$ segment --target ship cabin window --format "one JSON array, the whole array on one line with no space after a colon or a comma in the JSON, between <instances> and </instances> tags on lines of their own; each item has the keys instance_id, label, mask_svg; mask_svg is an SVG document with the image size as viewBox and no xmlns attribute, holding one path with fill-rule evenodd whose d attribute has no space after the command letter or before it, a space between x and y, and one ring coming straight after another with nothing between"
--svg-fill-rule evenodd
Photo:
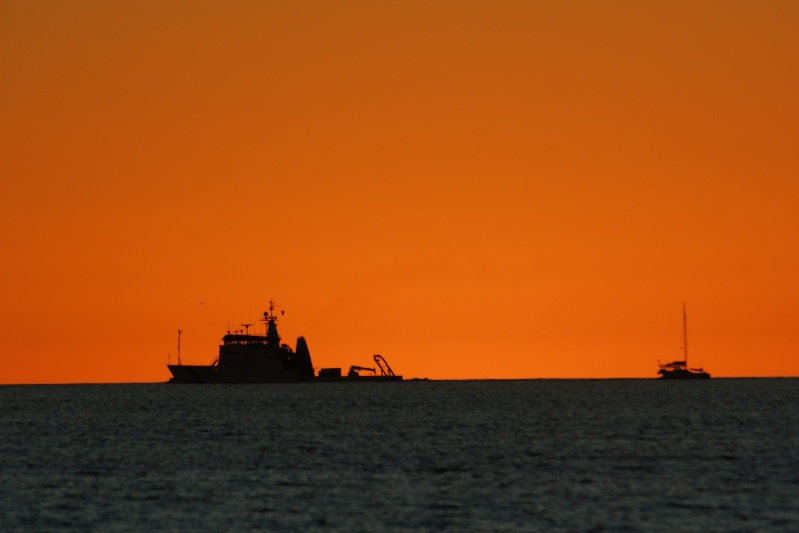
<instances>
[{"instance_id":1,"label":"ship cabin window","mask_svg":"<svg viewBox=\"0 0 799 533\"><path fill-rule=\"evenodd\" d=\"M247 345L252 344L261 345L265 344L265 340L258 338L242 338L238 336L233 336L224 339L224 345Z\"/></svg>"}]
</instances>

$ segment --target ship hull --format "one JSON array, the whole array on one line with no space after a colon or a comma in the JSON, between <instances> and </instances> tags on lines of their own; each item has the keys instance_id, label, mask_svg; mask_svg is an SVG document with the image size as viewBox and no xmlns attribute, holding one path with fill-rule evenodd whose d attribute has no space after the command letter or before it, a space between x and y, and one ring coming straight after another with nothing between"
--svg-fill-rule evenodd
<instances>
[{"instance_id":1,"label":"ship hull","mask_svg":"<svg viewBox=\"0 0 799 533\"><path fill-rule=\"evenodd\" d=\"M710 379L710 374L706 372L701 372L680 369L676 370L660 370L661 375L660 379L669 380L687 380L706 379Z\"/></svg>"},{"instance_id":2,"label":"ship hull","mask_svg":"<svg viewBox=\"0 0 799 533\"><path fill-rule=\"evenodd\" d=\"M224 371L217 366L209 365L167 365L173 377L169 381L173 383L288 383L306 381L310 381L310 377L303 379L295 372L289 369L284 369L271 368L269 372L261 373L257 372L238 372Z\"/></svg>"},{"instance_id":3,"label":"ship hull","mask_svg":"<svg viewBox=\"0 0 799 533\"><path fill-rule=\"evenodd\" d=\"M391 375L381 375L353 376L328 377L316 377L311 381L320 383L333 382L376 382L399 381L403 381L403 376Z\"/></svg>"},{"instance_id":4,"label":"ship hull","mask_svg":"<svg viewBox=\"0 0 799 533\"><path fill-rule=\"evenodd\" d=\"M291 383L310 382L319 383L342 382L373 382L402 381L404 377L395 375L361 376L335 376L304 378L299 377L296 373L288 371L277 373L273 371L266 375L259 375L258 373L240 374L220 371L217 366L207 365L168 365L172 377L168 383L194 384L233 383Z\"/></svg>"}]
</instances>

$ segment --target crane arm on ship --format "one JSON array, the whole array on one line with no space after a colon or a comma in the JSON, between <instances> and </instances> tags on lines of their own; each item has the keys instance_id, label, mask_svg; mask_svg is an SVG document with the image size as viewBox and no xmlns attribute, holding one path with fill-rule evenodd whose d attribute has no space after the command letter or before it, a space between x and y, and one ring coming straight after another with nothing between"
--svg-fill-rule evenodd
<instances>
[{"instance_id":1,"label":"crane arm on ship","mask_svg":"<svg viewBox=\"0 0 799 533\"><path fill-rule=\"evenodd\" d=\"M367 371L372 373L373 375L376 372L374 368L363 367L354 365L350 367L348 374L350 376L357 376L359 371Z\"/></svg>"},{"instance_id":2,"label":"crane arm on ship","mask_svg":"<svg viewBox=\"0 0 799 533\"><path fill-rule=\"evenodd\" d=\"M386 360L381 355L377 354L373 357L383 376L396 376Z\"/></svg>"}]
</instances>

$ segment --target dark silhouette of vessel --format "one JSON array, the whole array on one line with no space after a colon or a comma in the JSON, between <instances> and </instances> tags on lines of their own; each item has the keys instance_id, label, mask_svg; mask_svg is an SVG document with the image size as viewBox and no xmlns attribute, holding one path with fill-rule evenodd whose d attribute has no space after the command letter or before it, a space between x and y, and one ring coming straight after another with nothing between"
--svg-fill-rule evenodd
<instances>
[{"instance_id":1,"label":"dark silhouette of vessel","mask_svg":"<svg viewBox=\"0 0 799 533\"><path fill-rule=\"evenodd\" d=\"M303 336L298 338L294 349L282 343L278 333L274 302L270 301L269 311L265 312L261 321L266 323L266 333L262 335L249 333L250 324L243 324L245 329L228 333L223 337L218 357L211 365L183 365L180 358L180 329L178 340L178 365L167 365L172 375L169 383L276 383L354 381L401 381L404 377L395 374L382 355L373 355L377 369L352 365L347 374L343 376L340 368L324 368L315 373L307 343Z\"/></svg>"},{"instance_id":2,"label":"dark silhouette of vessel","mask_svg":"<svg viewBox=\"0 0 799 533\"><path fill-rule=\"evenodd\" d=\"M683 327L684 341L683 360L674 361L666 364L659 364L659 369L660 379L686 380L687 379L708 379L712 376L701 368L688 368L687 326L685 305L683 302Z\"/></svg>"}]
</instances>

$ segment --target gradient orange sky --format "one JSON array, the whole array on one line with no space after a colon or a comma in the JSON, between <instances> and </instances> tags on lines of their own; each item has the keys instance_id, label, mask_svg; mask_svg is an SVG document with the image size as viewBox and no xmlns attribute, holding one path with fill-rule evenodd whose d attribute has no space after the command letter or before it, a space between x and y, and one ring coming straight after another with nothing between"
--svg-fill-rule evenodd
<instances>
[{"instance_id":1,"label":"gradient orange sky","mask_svg":"<svg viewBox=\"0 0 799 533\"><path fill-rule=\"evenodd\" d=\"M306 335L315 367L365 365L379 352L405 377L451 378L656 377L657 362L682 357L682 301L688 304L690 362L718 376L798 376L799 360L799 1L441 2L146 2L45 2L12 0L0 3L0 292L0 383L129 382L165 381L181 328L183 363L210 364L226 330L258 319L272 297L285 312L279 328L286 343Z\"/></svg>"}]
</instances>

